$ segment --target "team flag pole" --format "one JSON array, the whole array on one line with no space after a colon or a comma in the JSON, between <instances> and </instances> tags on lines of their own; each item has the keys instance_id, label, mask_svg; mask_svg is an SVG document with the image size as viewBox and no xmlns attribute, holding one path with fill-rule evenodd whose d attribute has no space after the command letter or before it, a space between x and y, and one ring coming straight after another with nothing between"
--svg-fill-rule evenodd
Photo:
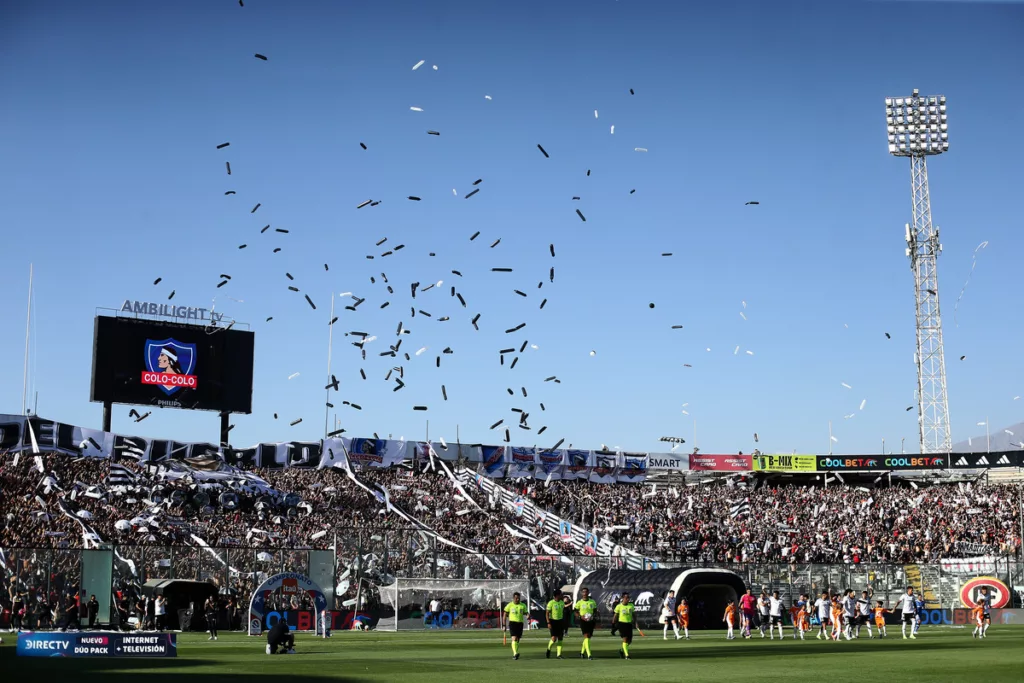
<instances>
[{"instance_id":1,"label":"team flag pole","mask_svg":"<svg viewBox=\"0 0 1024 683\"><path fill-rule=\"evenodd\" d=\"M503 618L502 601L502 595L497 595L496 598L498 609L499 624L502 630L503 638L503 647L507 645L507 635Z\"/></svg>"}]
</instances>

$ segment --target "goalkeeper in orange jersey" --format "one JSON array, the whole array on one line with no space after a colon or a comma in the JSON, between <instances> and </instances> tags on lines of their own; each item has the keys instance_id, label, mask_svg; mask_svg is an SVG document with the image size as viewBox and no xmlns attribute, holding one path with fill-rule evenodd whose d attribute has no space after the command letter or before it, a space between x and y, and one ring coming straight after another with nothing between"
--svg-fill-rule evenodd
<instances>
[{"instance_id":1,"label":"goalkeeper in orange jersey","mask_svg":"<svg viewBox=\"0 0 1024 683\"><path fill-rule=\"evenodd\" d=\"M872 610L875 623L880 638L886 637L886 631L885 614L890 612L883 605L883 600L878 600L876 605Z\"/></svg>"},{"instance_id":2,"label":"goalkeeper in orange jersey","mask_svg":"<svg viewBox=\"0 0 1024 683\"><path fill-rule=\"evenodd\" d=\"M805 607L800 600L794 600L793 605L789 610L794 629L794 639L799 638L804 640L804 633L806 629L806 619L807 613Z\"/></svg>"},{"instance_id":3,"label":"goalkeeper in orange jersey","mask_svg":"<svg viewBox=\"0 0 1024 683\"><path fill-rule=\"evenodd\" d=\"M690 639L688 632L689 618L689 606L686 598L680 598L677 608L677 617L679 625L682 627L684 634L684 639Z\"/></svg>"}]
</instances>

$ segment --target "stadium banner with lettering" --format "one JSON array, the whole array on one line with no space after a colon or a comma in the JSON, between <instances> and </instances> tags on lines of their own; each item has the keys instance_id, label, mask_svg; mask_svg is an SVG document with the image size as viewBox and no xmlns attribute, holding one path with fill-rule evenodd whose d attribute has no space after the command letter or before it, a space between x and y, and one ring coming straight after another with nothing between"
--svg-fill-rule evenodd
<instances>
[{"instance_id":1,"label":"stadium banner with lettering","mask_svg":"<svg viewBox=\"0 0 1024 683\"><path fill-rule=\"evenodd\" d=\"M55 632L26 632L18 633L16 652L17 656L38 657L110 657L151 658L177 657L176 633L165 633L138 635L126 633L108 632L59 633Z\"/></svg>"},{"instance_id":2,"label":"stadium banner with lettering","mask_svg":"<svg viewBox=\"0 0 1024 683\"><path fill-rule=\"evenodd\" d=\"M657 471L673 471L684 472L689 470L689 456L685 454L678 455L670 453L649 453L647 462L648 470Z\"/></svg>"},{"instance_id":3,"label":"stadium banner with lettering","mask_svg":"<svg viewBox=\"0 0 1024 683\"><path fill-rule=\"evenodd\" d=\"M934 470L947 468L949 459L946 455L936 456L910 455L886 456L817 456L817 466L819 471L871 471L894 470Z\"/></svg>"},{"instance_id":4,"label":"stadium banner with lettering","mask_svg":"<svg viewBox=\"0 0 1024 683\"><path fill-rule=\"evenodd\" d=\"M754 471L769 472L813 472L818 470L817 456L813 455L757 455L752 457Z\"/></svg>"},{"instance_id":5,"label":"stadium banner with lettering","mask_svg":"<svg viewBox=\"0 0 1024 683\"><path fill-rule=\"evenodd\" d=\"M536 464L536 448L530 447L511 447L506 449L508 465L507 476L513 478L532 477L535 464Z\"/></svg>"},{"instance_id":6,"label":"stadium banner with lettering","mask_svg":"<svg viewBox=\"0 0 1024 683\"><path fill-rule=\"evenodd\" d=\"M346 446L348 450L350 461L353 465L369 468L387 468L398 464L411 457L406 455L408 444L404 441L358 438L347 439Z\"/></svg>"},{"instance_id":7,"label":"stadium banner with lettering","mask_svg":"<svg viewBox=\"0 0 1024 683\"><path fill-rule=\"evenodd\" d=\"M950 467L962 469L981 469L1011 467L1024 467L1024 452L996 452L994 453L983 453L953 454L949 457Z\"/></svg>"},{"instance_id":8,"label":"stadium banner with lettering","mask_svg":"<svg viewBox=\"0 0 1024 683\"><path fill-rule=\"evenodd\" d=\"M667 453L625 454L618 452L568 449L540 455L536 448L416 442L384 439L333 437L320 440L260 443L248 448L221 447L207 442L186 442L124 435L67 424L34 416L0 415L0 453L58 453L82 457L125 457L148 463L184 462L214 458L229 466L245 468L336 467L347 450L351 464L358 468L386 468L414 458L426 463L432 456L442 460L481 463L480 472L491 478L518 477L585 479L598 483L643 482L647 471L766 472L861 471L963 469L1024 467L1024 452L960 453L937 456L901 455L897 456L781 455L729 455L701 454L679 455Z\"/></svg>"},{"instance_id":9,"label":"stadium banner with lettering","mask_svg":"<svg viewBox=\"0 0 1024 683\"><path fill-rule=\"evenodd\" d=\"M507 448L503 446L482 446L476 448L482 455L478 471L481 475L493 478L504 478L506 469L506 454Z\"/></svg>"},{"instance_id":10,"label":"stadium banner with lettering","mask_svg":"<svg viewBox=\"0 0 1024 683\"><path fill-rule=\"evenodd\" d=\"M740 455L689 454L689 469L693 471L734 472L749 472L753 470L752 455Z\"/></svg>"},{"instance_id":11,"label":"stadium banner with lettering","mask_svg":"<svg viewBox=\"0 0 1024 683\"><path fill-rule=\"evenodd\" d=\"M939 563L942 571L945 574L965 575L974 576L992 574L997 571L996 556L979 556L977 557L971 557L952 559L940 559Z\"/></svg>"},{"instance_id":12,"label":"stadium banner with lettering","mask_svg":"<svg viewBox=\"0 0 1024 683\"><path fill-rule=\"evenodd\" d=\"M587 479L594 462L593 452L589 450L573 449L566 449L566 463L562 471L562 478L566 480Z\"/></svg>"},{"instance_id":13,"label":"stadium banner with lettering","mask_svg":"<svg viewBox=\"0 0 1024 683\"><path fill-rule=\"evenodd\" d=\"M552 480L560 480L562 477L563 466L566 460L566 451L562 449L556 450L538 450L536 454L537 462L537 466L534 472L535 477L539 479Z\"/></svg>"},{"instance_id":14,"label":"stadium banner with lettering","mask_svg":"<svg viewBox=\"0 0 1024 683\"><path fill-rule=\"evenodd\" d=\"M648 464L648 453L622 453L622 458L620 462L620 468L617 475L618 482L623 483L643 483L646 479Z\"/></svg>"},{"instance_id":15,"label":"stadium banner with lettering","mask_svg":"<svg viewBox=\"0 0 1024 683\"><path fill-rule=\"evenodd\" d=\"M590 474L589 481L592 483L616 483L616 474L619 464L619 453L611 451L593 451L594 460L593 467Z\"/></svg>"}]
</instances>

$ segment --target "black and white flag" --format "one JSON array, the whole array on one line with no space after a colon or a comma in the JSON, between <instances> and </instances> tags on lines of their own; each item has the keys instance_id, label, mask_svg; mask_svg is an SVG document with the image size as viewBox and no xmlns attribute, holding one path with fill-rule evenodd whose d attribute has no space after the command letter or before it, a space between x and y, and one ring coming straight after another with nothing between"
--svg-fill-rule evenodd
<instances>
[{"instance_id":1,"label":"black and white flag","mask_svg":"<svg viewBox=\"0 0 1024 683\"><path fill-rule=\"evenodd\" d=\"M118 463L111 462L107 482L109 486L128 485L133 484L137 478L133 472L125 466Z\"/></svg>"},{"instance_id":2,"label":"black and white flag","mask_svg":"<svg viewBox=\"0 0 1024 683\"><path fill-rule=\"evenodd\" d=\"M736 519L744 515L750 515L750 509L749 498L747 498L742 500L731 503L730 512L730 517Z\"/></svg>"}]
</instances>

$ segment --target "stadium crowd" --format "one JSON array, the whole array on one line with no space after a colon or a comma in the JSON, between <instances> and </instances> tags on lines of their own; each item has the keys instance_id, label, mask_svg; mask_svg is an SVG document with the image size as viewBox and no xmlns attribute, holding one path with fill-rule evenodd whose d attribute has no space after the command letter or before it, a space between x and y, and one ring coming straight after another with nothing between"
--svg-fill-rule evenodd
<instances>
[{"instance_id":1,"label":"stadium crowd","mask_svg":"<svg viewBox=\"0 0 1024 683\"><path fill-rule=\"evenodd\" d=\"M585 527L604 529L620 544L654 556L668 555L707 562L784 562L795 563L926 562L972 554L981 546L993 554L1016 554L1020 545L1018 485L946 484L916 489L905 484L873 489L843 485L822 486L721 484L679 488L668 486L645 488L645 495L623 495L620 486L568 481L543 486L531 485L520 492L531 497L536 504Z\"/></svg>"},{"instance_id":2,"label":"stadium crowd","mask_svg":"<svg viewBox=\"0 0 1024 683\"><path fill-rule=\"evenodd\" d=\"M228 595L249 595L262 578L276 571L305 571L306 549L335 549L341 568L355 568L366 578L360 604L379 599L375 588L392 576L479 577L537 576L547 585L560 585L593 560L555 534L530 536L530 523L471 484L460 487L441 467L416 473L405 467L348 473L340 469L235 469L209 460L176 467L148 466L123 457L116 461L51 454L17 457L0 456L0 570L5 578L0 604L10 614L17 605L39 625L77 607L84 619L86 596L76 596L79 566L77 549L101 542L115 544L116 608L146 619L139 588L146 579L174 576L213 581ZM1016 485L948 484L914 488L902 484L889 487L766 485L732 479L696 486L597 484L578 481L504 481L501 485L559 517L597 531L622 546L658 558L711 563L924 562L978 553L978 547L999 554L1013 554L1020 546ZM337 606L354 604L361 585L350 572L338 583Z\"/></svg>"}]
</instances>

